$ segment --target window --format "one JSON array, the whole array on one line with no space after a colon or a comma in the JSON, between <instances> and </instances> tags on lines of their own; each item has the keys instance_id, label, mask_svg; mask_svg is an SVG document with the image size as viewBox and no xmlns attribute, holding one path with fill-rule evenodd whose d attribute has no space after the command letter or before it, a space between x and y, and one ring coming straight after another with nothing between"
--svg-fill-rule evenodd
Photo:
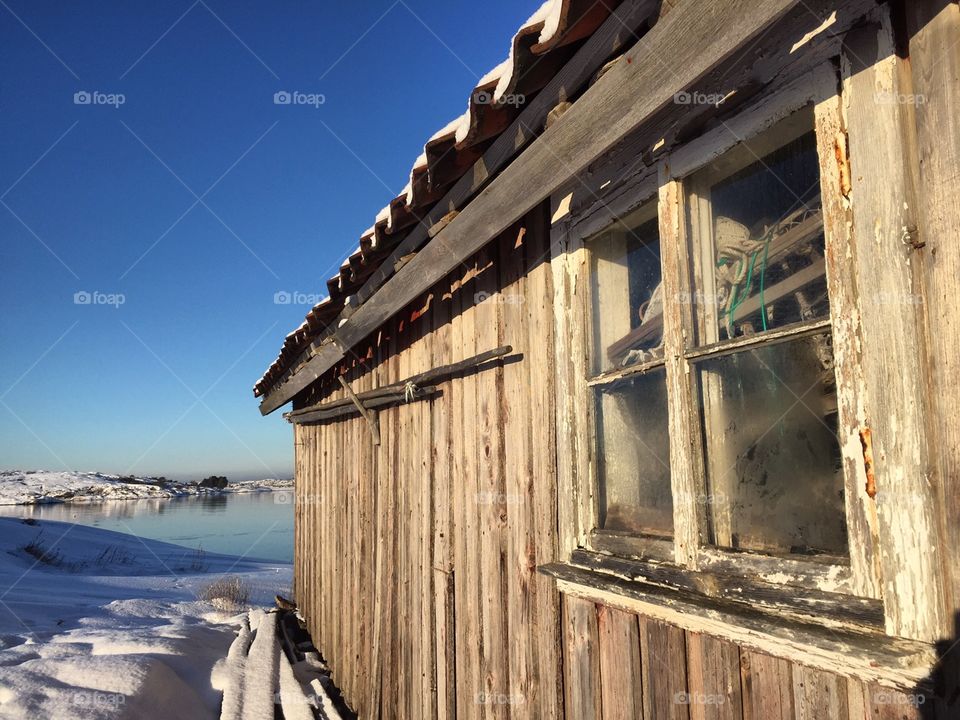
<instances>
[{"instance_id":1,"label":"window","mask_svg":"<svg viewBox=\"0 0 960 720\"><path fill-rule=\"evenodd\" d=\"M836 432L837 408L829 319L818 159L812 110L801 111L756 139L738 146L687 180L691 296L703 300L693 304L694 341L688 349L698 388L706 481L706 541L715 546L782 554L845 556L847 546L841 458Z\"/></svg>"},{"instance_id":2,"label":"window","mask_svg":"<svg viewBox=\"0 0 960 720\"><path fill-rule=\"evenodd\" d=\"M693 518L700 548L716 552L743 551L838 565L848 564L844 479L837 431L837 401L827 288L818 158L813 112L807 108L727 152L682 181L687 243L676 266L662 262L656 202L650 202L587 242L590 281L589 378L595 432L597 497L594 538L613 532L642 540L674 538L675 516ZM681 459L696 483L693 491L683 490L671 482L670 416L687 419L694 429L691 452ZM690 392L668 393L666 356L681 357ZM664 348L665 323L682 331L667 334L677 346ZM672 309L662 281L680 291Z\"/></svg>"},{"instance_id":3,"label":"window","mask_svg":"<svg viewBox=\"0 0 960 720\"><path fill-rule=\"evenodd\" d=\"M591 288L592 388L596 426L598 489L598 529L664 538L672 536L673 510L670 482L668 415L665 371L663 365L663 311L659 233L656 203L650 203L589 241ZM646 373L624 374L639 368Z\"/></svg>"}]
</instances>

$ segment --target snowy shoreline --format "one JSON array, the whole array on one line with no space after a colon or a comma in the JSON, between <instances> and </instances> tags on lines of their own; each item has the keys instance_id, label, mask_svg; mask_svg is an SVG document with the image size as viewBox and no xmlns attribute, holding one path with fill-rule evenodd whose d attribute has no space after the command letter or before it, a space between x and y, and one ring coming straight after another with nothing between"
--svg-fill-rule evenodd
<instances>
[{"instance_id":1,"label":"snowy shoreline","mask_svg":"<svg viewBox=\"0 0 960 720\"><path fill-rule=\"evenodd\" d=\"M166 499L238 493L285 491L293 488L293 481L285 479L269 479L235 482L222 489L205 488L192 483L183 483L157 478L146 478L113 475L95 472L1 471L0 476L0 505L27 505L80 502L96 502L112 500Z\"/></svg>"},{"instance_id":2,"label":"snowy shoreline","mask_svg":"<svg viewBox=\"0 0 960 720\"><path fill-rule=\"evenodd\" d=\"M0 719L25 717L211 719L219 715L222 690L211 683L215 666L225 658L250 607L269 607L275 594L289 595L292 572L290 564L255 561L239 557L194 551L189 548L102 529L60 522L0 517ZM211 599L210 588L223 578L244 588L240 605L229 609Z\"/></svg>"}]
</instances>

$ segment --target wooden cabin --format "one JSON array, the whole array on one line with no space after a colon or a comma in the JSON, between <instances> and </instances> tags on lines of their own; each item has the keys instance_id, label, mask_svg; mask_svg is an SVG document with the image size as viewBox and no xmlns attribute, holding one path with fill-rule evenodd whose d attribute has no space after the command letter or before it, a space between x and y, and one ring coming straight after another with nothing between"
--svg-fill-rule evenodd
<instances>
[{"instance_id":1,"label":"wooden cabin","mask_svg":"<svg viewBox=\"0 0 960 720\"><path fill-rule=\"evenodd\" d=\"M406 189L376 216L377 220L255 389L264 415L292 402L296 473L295 600L346 701L363 718L771 719L960 718L956 633L960 594L960 316L950 304L960 296L960 11L957 2L849 0L549 0L512 39L510 59L483 79L472 93L468 111L429 140Z\"/></svg>"}]
</instances>

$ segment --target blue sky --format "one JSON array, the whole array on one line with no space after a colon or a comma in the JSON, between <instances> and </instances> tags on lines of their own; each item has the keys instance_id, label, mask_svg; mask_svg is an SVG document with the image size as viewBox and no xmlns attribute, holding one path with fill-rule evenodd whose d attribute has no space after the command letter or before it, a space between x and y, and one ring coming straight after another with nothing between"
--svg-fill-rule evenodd
<instances>
[{"instance_id":1,"label":"blue sky","mask_svg":"<svg viewBox=\"0 0 960 720\"><path fill-rule=\"evenodd\" d=\"M0 468L93 470L193 478L216 472L238 479L292 473L292 433L279 414L261 419L250 387L276 355L284 335L300 323L308 307L273 303L277 291L324 294L325 283L384 204L401 190L426 138L463 110L476 79L505 57L514 31L536 8L536 2L371 0L356 3L187 0L153 3L120 1L0 0L0 422ZM323 95L323 105L275 105L272 96L280 90Z\"/></svg>"}]
</instances>

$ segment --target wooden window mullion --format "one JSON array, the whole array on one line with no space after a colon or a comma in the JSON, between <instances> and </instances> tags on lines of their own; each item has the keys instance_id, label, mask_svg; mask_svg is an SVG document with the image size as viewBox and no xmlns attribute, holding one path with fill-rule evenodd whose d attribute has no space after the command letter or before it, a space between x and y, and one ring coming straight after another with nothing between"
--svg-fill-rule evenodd
<instances>
[{"instance_id":1,"label":"wooden window mullion","mask_svg":"<svg viewBox=\"0 0 960 720\"><path fill-rule=\"evenodd\" d=\"M689 297L686 239L681 182L670 179L668 166L662 161L660 169L659 210L663 290L664 354L666 367L670 436L670 467L673 498L675 562L692 569L696 568L703 515L700 500L703 490L702 454L694 409L694 391L689 364L684 356L685 339L692 330Z\"/></svg>"}]
</instances>

